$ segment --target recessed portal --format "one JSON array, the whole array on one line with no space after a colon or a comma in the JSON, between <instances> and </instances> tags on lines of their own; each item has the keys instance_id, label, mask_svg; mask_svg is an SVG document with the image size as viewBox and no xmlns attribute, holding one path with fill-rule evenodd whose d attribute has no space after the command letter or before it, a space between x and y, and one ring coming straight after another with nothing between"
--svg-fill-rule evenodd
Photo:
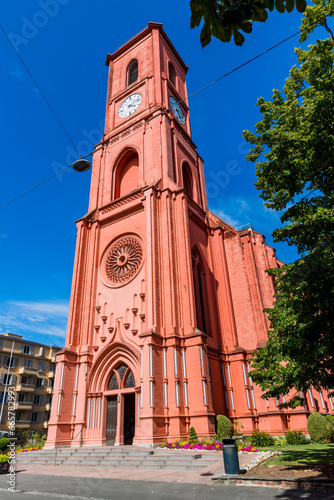
<instances>
[{"instance_id":1,"label":"recessed portal","mask_svg":"<svg viewBox=\"0 0 334 500\"><path fill-rule=\"evenodd\" d=\"M124 394L124 444L129 445L133 444L133 439L135 431L135 393L128 394Z\"/></svg>"}]
</instances>

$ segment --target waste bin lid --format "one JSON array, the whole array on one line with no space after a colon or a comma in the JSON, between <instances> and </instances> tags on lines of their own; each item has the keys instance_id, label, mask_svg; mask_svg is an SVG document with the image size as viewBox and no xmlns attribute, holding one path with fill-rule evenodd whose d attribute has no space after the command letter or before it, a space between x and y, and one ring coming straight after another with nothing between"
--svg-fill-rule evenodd
<instances>
[{"instance_id":1,"label":"waste bin lid","mask_svg":"<svg viewBox=\"0 0 334 500\"><path fill-rule=\"evenodd\" d=\"M229 445L231 446L236 444L236 443L235 439L223 439L222 442L223 446Z\"/></svg>"}]
</instances>

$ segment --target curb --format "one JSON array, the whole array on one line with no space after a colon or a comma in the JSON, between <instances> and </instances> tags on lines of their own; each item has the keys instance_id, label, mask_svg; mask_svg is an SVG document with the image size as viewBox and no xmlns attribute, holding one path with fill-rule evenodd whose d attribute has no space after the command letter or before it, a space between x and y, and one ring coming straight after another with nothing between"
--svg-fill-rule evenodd
<instances>
[{"instance_id":1,"label":"curb","mask_svg":"<svg viewBox=\"0 0 334 500\"><path fill-rule=\"evenodd\" d=\"M235 476L228 476L224 474L218 474L211 478L214 483L218 483L226 485L241 486L268 487L275 488L296 489L313 490L318 489L323 490L334 489L334 480L330 479L304 478L267 478L252 476L245 477Z\"/></svg>"}]
</instances>

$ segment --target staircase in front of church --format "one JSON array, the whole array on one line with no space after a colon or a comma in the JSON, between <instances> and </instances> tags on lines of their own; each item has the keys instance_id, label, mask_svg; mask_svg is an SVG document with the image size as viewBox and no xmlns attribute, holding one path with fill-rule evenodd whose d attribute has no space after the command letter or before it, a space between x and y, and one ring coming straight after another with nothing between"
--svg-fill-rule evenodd
<instances>
[{"instance_id":1,"label":"staircase in front of church","mask_svg":"<svg viewBox=\"0 0 334 500\"><path fill-rule=\"evenodd\" d=\"M223 459L222 454L214 452L212 454L207 452L201 453L197 453L192 451L178 450L150 449L130 446L119 447L87 448L60 448L56 451L52 449L19 453L16 456L16 461L19 466L25 464L33 464L65 466L87 466L92 467L96 466L103 467L165 469L198 470L217 462L219 459Z\"/></svg>"}]
</instances>

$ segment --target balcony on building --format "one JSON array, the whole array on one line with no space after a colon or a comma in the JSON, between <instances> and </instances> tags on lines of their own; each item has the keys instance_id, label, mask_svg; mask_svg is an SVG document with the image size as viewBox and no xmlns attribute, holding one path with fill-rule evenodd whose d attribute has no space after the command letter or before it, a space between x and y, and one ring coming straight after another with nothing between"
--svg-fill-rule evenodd
<instances>
[{"instance_id":1,"label":"balcony on building","mask_svg":"<svg viewBox=\"0 0 334 500\"><path fill-rule=\"evenodd\" d=\"M43 428L47 428L48 426L48 422L49 421L45 420L43 422Z\"/></svg>"},{"instance_id":2,"label":"balcony on building","mask_svg":"<svg viewBox=\"0 0 334 500\"><path fill-rule=\"evenodd\" d=\"M51 411L51 403L46 403L45 406L45 411Z\"/></svg>"},{"instance_id":3,"label":"balcony on building","mask_svg":"<svg viewBox=\"0 0 334 500\"><path fill-rule=\"evenodd\" d=\"M15 424L15 428L18 429L30 429L31 423L31 421L29 420L22 420L20 421L16 421Z\"/></svg>"},{"instance_id":4,"label":"balcony on building","mask_svg":"<svg viewBox=\"0 0 334 500\"><path fill-rule=\"evenodd\" d=\"M36 388L35 385L31 384L20 384L16 386L16 391L19 392L34 392Z\"/></svg>"},{"instance_id":5,"label":"balcony on building","mask_svg":"<svg viewBox=\"0 0 334 500\"><path fill-rule=\"evenodd\" d=\"M37 373L37 369L33 367L29 367L23 366L19 368L19 374L28 375L33 375Z\"/></svg>"},{"instance_id":6,"label":"balcony on building","mask_svg":"<svg viewBox=\"0 0 334 500\"><path fill-rule=\"evenodd\" d=\"M16 402L15 405L15 410L32 410L33 404L32 402Z\"/></svg>"}]
</instances>

